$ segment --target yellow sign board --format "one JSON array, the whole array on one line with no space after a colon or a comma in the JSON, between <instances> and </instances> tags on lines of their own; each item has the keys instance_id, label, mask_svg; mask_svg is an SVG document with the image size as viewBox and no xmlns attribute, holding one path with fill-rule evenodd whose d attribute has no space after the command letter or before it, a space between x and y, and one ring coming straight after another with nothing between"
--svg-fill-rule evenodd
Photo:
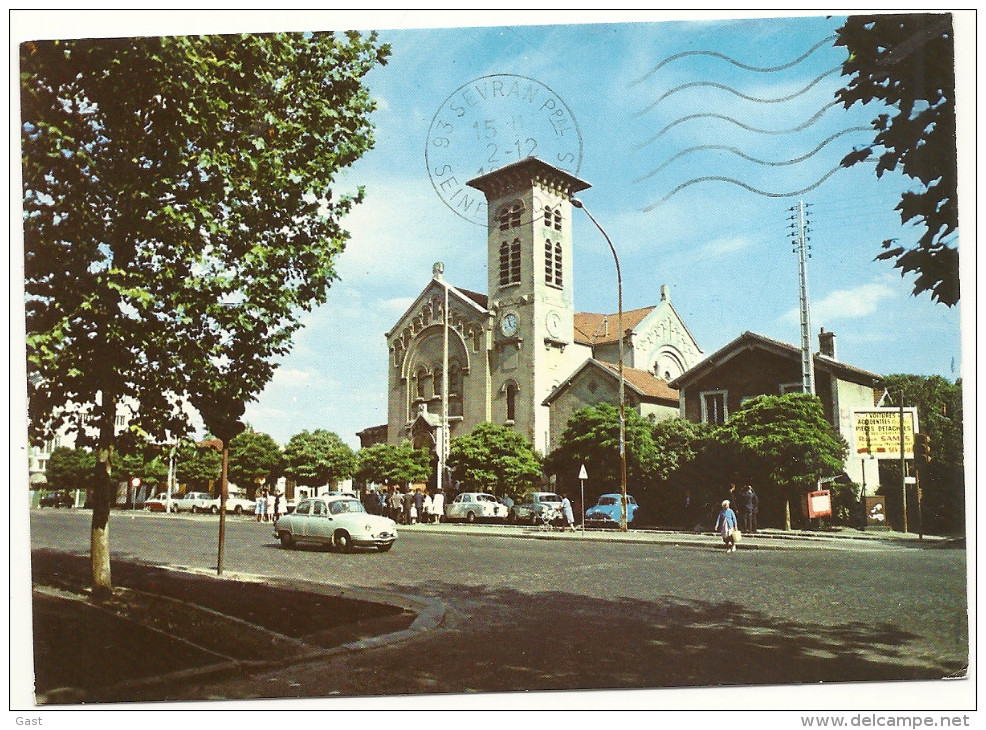
<instances>
[{"instance_id":1,"label":"yellow sign board","mask_svg":"<svg viewBox=\"0 0 986 730\"><path fill-rule=\"evenodd\" d=\"M865 411L854 411L853 419L854 449L856 454L868 454L876 458L901 458L901 438L903 434L904 458L913 458L914 434L917 430L917 408L904 408L903 413L903 433L901 429L901 414L899 408L879 408Z\"/></svg>"}]
</instances>

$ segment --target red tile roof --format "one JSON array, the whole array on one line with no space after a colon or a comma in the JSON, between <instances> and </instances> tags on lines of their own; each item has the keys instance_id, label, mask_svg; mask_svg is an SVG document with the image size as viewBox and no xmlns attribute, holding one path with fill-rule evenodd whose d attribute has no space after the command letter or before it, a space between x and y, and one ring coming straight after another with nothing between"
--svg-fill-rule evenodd
<instances>
[{"instance_id":1,"label":"red tile roof","mask_svg":"<svg viewBox=\"0 0 986 730\"><path fill-rule=\"evenodd\" d=\"M673 400L677 405L679 398L679 392L669 386L667 381L657 378L651 372L624 366L623 373L626 384L631 386L643 396L665 400ZM606 368L618 375L619 371L618 365L606 362L597 361Z\"/></svg>"},{"instance_id":2,"label":"red tile roof","mask_svg":"<svg viewBox=\"0 0 986 730\"><path fill-rule=\"evenodd\" d=\"M619 314L603 314L583 312L576 312L574 316L575 341L581 344L593 345L618 342ZM637 309L623 312L623 326L625 331L634 329L649 314L654 310L655 306Z\"/></svg>"}]
</instances>

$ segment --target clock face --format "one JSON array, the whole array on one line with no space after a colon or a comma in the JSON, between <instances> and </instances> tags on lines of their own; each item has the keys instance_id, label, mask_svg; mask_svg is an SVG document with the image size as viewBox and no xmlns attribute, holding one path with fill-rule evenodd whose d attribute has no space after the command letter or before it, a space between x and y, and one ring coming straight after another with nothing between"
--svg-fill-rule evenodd
<instances>
[{"instance_id":1,"label":"clock face","mask_svg":"<svg viewBox=\"0 0 986 730\"><path fill-rule=\"evenodd\" d=\"M559 337L561 330L561 317L559 313L555 311L548 312L546 319L546 327L549 335L556 338Z\"/></svg>"},{"instance_id":2,"label":"clock face","mask_svg":"<svg viewBox=\"0 0 986 730\"><path fill-rule=\"evenodd\" d=\"M507 313L500 319L500 328L503 335L510 337L517 333L518 326L518 319L516 314L512 313Z\"/></svg>"}]
</instances>

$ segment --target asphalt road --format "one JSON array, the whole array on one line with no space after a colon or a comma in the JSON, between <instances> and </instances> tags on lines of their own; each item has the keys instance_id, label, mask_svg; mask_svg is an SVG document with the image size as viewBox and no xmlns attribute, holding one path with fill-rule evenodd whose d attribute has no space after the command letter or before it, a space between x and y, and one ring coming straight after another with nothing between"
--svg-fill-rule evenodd
<instances>
[{"instance_id":1,"label":"asphalt road","mask_svg":"<svg viewBox=\"0 0 986 730\"><path fill-rule=\"evenodd\" d=\"M966 607L966 560L964 550L902 547L853 551L800 544L788 548L730 553L712 547L567 540L527 540L493 535L433 534L404 530L392 552L343 554L315 549L284 550L275 542L270 525L233 517L226 522L225 572L287 577L434 599L446 605L445 619L438 629L408 644L338 657L318 668L300 667L267 676L237 679L218 686L189 688L173 699L486 692L492 691L770 684L940 678L962 675L969 658ZM199 569L215 569L218 518L113 513L109 536L114 556ZM34 511L31 516L31 547L87 552L89 513Z\"/></svg>"}]
</instances>

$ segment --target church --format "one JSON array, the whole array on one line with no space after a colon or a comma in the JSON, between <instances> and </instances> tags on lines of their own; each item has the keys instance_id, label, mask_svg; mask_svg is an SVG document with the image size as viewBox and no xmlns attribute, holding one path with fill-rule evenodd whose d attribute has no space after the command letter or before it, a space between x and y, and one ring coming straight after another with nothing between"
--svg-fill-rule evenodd
<instances>
[{"instance_id":1,"label":"church","mask_svg":"<svg viewBox=\"0 0 986 730\"><path fill-rule=\"evenodd\" d=\"M446 392L450 438L465 435L485 421L509 427L526 437L543 454L556 447L570 415L580 407L601 402L618 403L618 358L623 337L626 406L658 420L679 415L679 394L667 384L702 360L702 352L672 305L666 285L661 287L661 301L656 305L623 313L623 332L619 332L618 314L575 311L571 198L591 185L532 156L475 178L467 184L483 193L488 201L488 282L486 294L459 288L446 280L442 263L435 263L432 279L386 335L388 350L388 423L360 432L361 444L413 442L416 446L441 450L443 397Z\"/></svg>"}]
</instances>

